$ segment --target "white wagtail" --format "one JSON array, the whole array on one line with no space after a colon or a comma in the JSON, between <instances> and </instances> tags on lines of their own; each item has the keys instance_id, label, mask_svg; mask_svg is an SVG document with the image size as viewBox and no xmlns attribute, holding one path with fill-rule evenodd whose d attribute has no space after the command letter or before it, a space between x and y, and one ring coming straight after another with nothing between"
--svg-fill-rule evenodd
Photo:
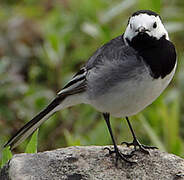
<instances>
[{"instance_id":1,"label":"white wagtail","mask_svg":"<svg viewBox=\"0 0 184 180\"><path fill-rule=\"evenodd\" d=\"M118 148L114 139L109 119L110 115L117 117L125 117L127 121L133 137L133 143L124 143L129 146L133 144L135 151L137 146L143 152L147 153L149 152L145 149L154 148L140 144L135 135L128 119L128 117L136 114L152 103L162 92L166 88L173 77L177 65L175 48L173 44L169 39L168 33L165 28L159 15L153 11L147 10L141 10L132 14L130 18L124 34L117 37L101 47L92 55L84 66L80 70L57 95L55 99L43 110L17 132L3 147L9 146L13 149L37 129L41 124L57 111L80 103L89 104L101 112L102 112L112 139L114 147L114 151L109 149L110 154L115 153L116 155L116 160L121 159L127 161L127 155L121 153Z\"/></svg>"}]
</instances>

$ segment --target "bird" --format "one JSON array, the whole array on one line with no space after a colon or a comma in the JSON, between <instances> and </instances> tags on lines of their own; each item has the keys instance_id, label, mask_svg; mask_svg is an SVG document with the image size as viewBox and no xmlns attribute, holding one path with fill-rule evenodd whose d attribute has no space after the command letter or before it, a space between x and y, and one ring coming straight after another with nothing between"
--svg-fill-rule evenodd
<instances>
[{"instance_id":1,"label":"bird","mask_svg":"<svg viewBox=\"0 0 184 180\"><path fill-rule=\"evenodd\" d=\"M102 114L107 125L113 145L113 148L105 148L109 150L109 154L115 154L116 164L119 159L126 162L131 162L128 158L132 156L132 154L123 154L119 149L113 134L110 122L110 116L125 118L132 134L133 140L132 142L122 142L128 146L134 146L134 151L140 150L144 153L149 154L149 149L152 149L156 147L143 145L139 142L129 121L129 116L137 114L157 99L168 85L174 76L177 65L177 56L174 44L170 41L168 33L159 14L150 10L138 10L129 17L127 26L124 33L116 37L100 47L88 60L84 65L58 93L48 106L39 113L12 136L7 143L3 146L4 148L8 146L12 149L16 147L29 136L45 121L56 112L62 109L82 103L90 105Z\"/></svg>"}]
</instances>

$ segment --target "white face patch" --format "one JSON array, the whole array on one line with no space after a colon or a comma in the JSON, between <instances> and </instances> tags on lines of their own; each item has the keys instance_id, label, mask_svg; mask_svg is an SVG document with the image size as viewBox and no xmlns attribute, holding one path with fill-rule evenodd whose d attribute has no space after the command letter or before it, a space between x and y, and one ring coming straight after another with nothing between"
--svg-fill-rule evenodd
<instances>
[{"instance_id":1,"label":"white face patch","mask_svg":"<svg viewBox=\"0 0 184 180\"><path fill-rule=\"evenodd\" d=\"M162 24L161 20L159 16L149 15L145 13L144 13L131 17L128 24L124 34L124 38L125 42L127 42L126 40L127 38L130 42L134 36L135 37L139 32L138 33L138 28L139 30L141 26L141 28L146 28L146 33L150 36L157 38L155 39L160 39L161 37L165 35L166 39L169 40L168 32L166 30L163 24Z\"/></svg>"}]
</instances>

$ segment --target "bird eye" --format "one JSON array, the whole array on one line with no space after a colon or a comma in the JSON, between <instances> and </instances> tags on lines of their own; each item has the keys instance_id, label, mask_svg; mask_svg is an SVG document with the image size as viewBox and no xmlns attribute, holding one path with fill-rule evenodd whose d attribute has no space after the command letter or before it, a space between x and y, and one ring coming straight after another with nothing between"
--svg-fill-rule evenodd
<instances>
[{"instance_id":1,"label":"bird eye","mask_svg":"<svg viewBox=\"0 0 184 180\"><path fill-rule=\"evenodd\" d=\"M157 23L155 22L154 21L153 28L156 28L157 27Z\"/></svg>"}]
</instances>

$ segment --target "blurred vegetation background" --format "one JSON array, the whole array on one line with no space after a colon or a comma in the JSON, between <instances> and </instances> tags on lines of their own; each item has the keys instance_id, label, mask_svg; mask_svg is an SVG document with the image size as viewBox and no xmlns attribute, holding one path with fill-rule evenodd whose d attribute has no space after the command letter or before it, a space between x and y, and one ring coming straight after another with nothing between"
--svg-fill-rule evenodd
<instances>
[{"instance_id":1,"label":"blurred vegetation background","mask_svg":"<svg viewBox=\"0 0 184 180\"><path fill-rule=\"evenodd\" d=\"M83 65L96 49L113 38L123 33L127 24L128 17L135 11L142 9L149 9L159 12L170 35L170 38L176 46L178 57L178 65L177 72L172 82L167 89L153 104L137 115L131 118L131 122L140 141L145 144L150 145L155 145L161 149L184 157L184 62L184 55L183 51L184 43L184 1L178 0L73 0L5 0L0 2L0 146L23 125L27 122L37 113L44 108L79 68ZM39 132L39 151L47 150L74 145L104 145L111 144L111 140L106 126L101 114L88 105L79 105L64 110L57 113L42 125ZM118 143L132 140L131 134L124 119L111 118L113 129ZM14 152L24 152L26 142L17 147Z\"/></svg>"}]
</instances>

